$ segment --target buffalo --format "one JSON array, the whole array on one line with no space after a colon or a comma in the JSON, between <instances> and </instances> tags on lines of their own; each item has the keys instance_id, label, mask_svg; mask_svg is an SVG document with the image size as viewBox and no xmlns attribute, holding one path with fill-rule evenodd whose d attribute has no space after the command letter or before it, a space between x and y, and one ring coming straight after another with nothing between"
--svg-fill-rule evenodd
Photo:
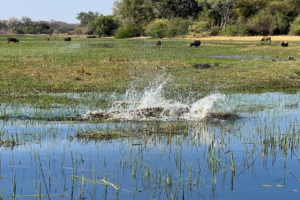
<instances>
[{"instance_id":1,"label":"buffalo","mask_svg":"<svg viewBox=\"0 0 300 200\"><path fill-rule=\"evenodd\" d=\"M264 37L260 40L263 41L270 41L271 43L271 37Z\"/></svg>"},{"instance_id":2,"label":"buffalo","mask_svg":"<svg viewBox=\"0 0 300 200\"><path fill-rule=\"evenodd\" d=\"M16 43L14 42L18 42L20 41L15 38L8 38L8 43L12 42Z\"/></svg>"},{"instance_id":3,"label":"buffalo","mask_svg":"<svg viewBox=\"0 0 300 200\"><path fill-rule=\"evenodd\" d=\"M282 47L288 47L288 41L281 41L280 43Z\"/></svg>"},{"instance_id":4,"label":"buffalo","mask_svg":"<svg viewBox=\"0 0 300 200\"><path fill-rule=\"evenodd\" d=\"M194 42L190 43L190 47L195 46L195 47L199 47L201 45L201 41L199 40L195 40Z\"/></svg>"},{"instance_id":5,"label":"buffalo","mask_svg":"<svg viewBox=\"0 0 300 200\"><path fill-rule=\"evenodd\" d=\"M156 45L161 45L161 41L156 41Z\"/></svg>"},{"instance_id":6,"label":"buffalo","mask_svg":"<svg viewBox=\"0 0 300 200\"><path fill-rule=\"evenodd\" d=\"M68 38L64 38L63 41L71 41L71 38L69 36Z\"/></svg>"},{"instance_id":7,"label":"buffalo","mask_svg":"<svg viewBox=\"0 0 300 200\"><path fill-rule=\"evenodd\" d=\"M45 38L46 41L49 41L49 38Z\"/></svg>"}]
</instances>

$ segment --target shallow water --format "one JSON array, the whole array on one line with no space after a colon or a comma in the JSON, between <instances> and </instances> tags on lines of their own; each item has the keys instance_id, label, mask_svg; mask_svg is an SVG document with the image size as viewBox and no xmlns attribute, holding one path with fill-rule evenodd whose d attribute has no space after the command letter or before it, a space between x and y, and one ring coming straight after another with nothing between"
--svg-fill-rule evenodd
<instances>
[{"instance_id":1,"label":"shallow water","mask_svg":"<svg viewBox=\"0 0 300 200\"><path fill-rule=\"evenodd\" d=\"M8 137L16 140L17 145L13 147L0 147L1 166L0 171L0 195L10 200L13 193L13 186L16 185L16 192L17 198L31 199L36 197L24 195L38 195L40 186L42 195L50 194L52 199L195 199L281 199L285 198L298 199L300 187L299 154L299 106L300 93L293 94L275 93L264 94L241 94L225 95L221 105L214 104L212 109L224 109L238 114L241 118L237 120L220 120L212 122L193 120L172 122L154 121L122 121L118 123L72 122L52 122L44 120L28 120L12 118L7 121L0 121L1 133L2 140ZM131 135L117 139L101 140L82 139L75 137L76 133L92 130L106 130L133 131ZM11 106L10 111L24 113L31 109ZM178 123L184 125L176 128L165 129L168 125ZM164 133L155 134L153 130L163 129ZM121 98L126 99L126 95L113 95ZM140 101L146 95L139 94ZM160 96L161 101L169 101ZM79 98L77 93L73 98ZM65 108L61 107L60 112Z\"/></svg>"}]
</instances>

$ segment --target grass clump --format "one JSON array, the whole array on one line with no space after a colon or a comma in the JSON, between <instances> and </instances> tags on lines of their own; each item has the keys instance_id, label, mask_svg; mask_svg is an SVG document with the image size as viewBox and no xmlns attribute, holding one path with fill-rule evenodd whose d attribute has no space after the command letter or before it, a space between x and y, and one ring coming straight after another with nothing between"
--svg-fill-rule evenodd
<instances>
[{"instance_id":1,"label":"grass clump","mask_svg":"<svg viewBox=\"0 0 300 200\"><path fill-rule=\"evenodd\" d=\"M0 138L0 147L3 147L1 146L6 147L14 147L16 145L16 141L13 139L5 138L7 139L1 140Z\"/></svg>"},{"instance_id":2,"label":"grass clump","mask_svg":"<svg viewBox=\"0 0 300 200\"><path fill-rule=\"evenodd\" d=\"M77 133L76 136L77 138L92 139L111 139L115 138L126 137L130 134L132 134L132 132L122 132L114 130L110 131L90 131L81 133Z\"/></svg>"}]
</instances>

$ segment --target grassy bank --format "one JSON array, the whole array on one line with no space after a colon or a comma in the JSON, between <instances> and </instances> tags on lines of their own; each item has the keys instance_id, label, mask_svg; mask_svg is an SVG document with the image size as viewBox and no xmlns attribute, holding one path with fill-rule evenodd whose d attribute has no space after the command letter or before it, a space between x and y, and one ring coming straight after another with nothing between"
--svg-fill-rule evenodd
<instances>
[{"instance_id":1,"label":"grassy bank","mask_svg":"<svg viewBox=\"0 0 300 200\"><path fill-rule=\"evenodd\" d=\"M181 92L186 92L187 88L194 91L209 92L217 90L224 92L254 92L284 90L297 90L300 84L300 75L299 62L285 60L289 56L293 56L298 60L300 52L299 41L289 41L289 47L285 48L281 47L278 42L284 38L277 37L278 41L273 41L272 44L260 42L259 37L243 40L231 38L204 38L199 48L189 47L190 40L170 39L162 39L162 46L155 46L155 39L123 39L101 38L90 39L79 37L73 37L71 42L62 41L63 37L50 36L50 41L44 41L45 36L1 36L0 37L0 87L2 92L1 97L2 101L18 100L23 99L22 94L33 92L67 92L76 91L123 92L128 88L131 81L141 80L136 89L142 88L148 84L148 80L159 74L172 75L167 88ZM210 64L212 68L202 69L191 68L195 64L205 64ZM18 43L7 43L7 37L15 37L21 41ZM217 56L232 56L232 58L226 57L214 57ZM257 59L258 55L265 57Z\"/></svg>"}]
</instances>

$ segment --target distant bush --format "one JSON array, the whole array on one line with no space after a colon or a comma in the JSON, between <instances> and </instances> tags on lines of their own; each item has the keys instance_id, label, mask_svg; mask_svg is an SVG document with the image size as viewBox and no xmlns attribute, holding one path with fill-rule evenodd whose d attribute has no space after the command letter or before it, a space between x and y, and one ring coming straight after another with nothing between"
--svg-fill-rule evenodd
<instances>
[{"instance_id":1,"label":"distant bush","mask_svg":"<svg viewBox=\"0 0 300 200\"><path fill-rule=\"evenodd\" d=\"M299 37L300 33L300 17L297 17L293 22L290 28L289 35L298 35Z\"/></svg>"},{"instance_id":2,"label":"distant bush","mask_svg":"<svg viewBox=\"0 0 300 200\"><path fill-rule=\"evenodd\" d=\"M121 39L122 38L127 38L140 36L143 31L143 29L142 25L137 25L129 24L127 25L122 27L117 30L115 34L115 38Z\"/></svg>"},{"instance_id":3,"label":"distant bush","mask_svg":"<svg viewBox=\"0 0 300 200\"><path fill-rule=\"evenodd\" d=\"M272 33L273 31L273 26L274 24L273 19L274 21L273 16L269 15L268 15L264 12L260 12L260 13L254 16L248 21L247 25L250 31L253 35L268 35Z\"/></svg>"},{"instance_id":4,"label":"distant bush","mask_svg":"<svg viewBox=\"0 0 300 200\"><path fill-rule=\"evenodd\" d=\"M82 29L78 28L77 27L74 31L74 33L78 34L82 34Z\"/></svg>"},{"instance_id":5,"label":"distant bush","mask_svg":"<svg viewBox=\"0 0 300 200\"><path fill-rule=\"evenodd\" d=\"M181 36L185 36L188 32L189 25L191 24L189 20L180 18L175 18L170 20L164 19L157 19L149 24L148 25L146 29L146 33L153 38L160 38L167 37L171 38Z\"/></svg>"},{"instance_id":6,"label":"distant bush","mask_svg":"<svg viewBox=\"0 0 300 200\"><path fill-rule=\"evenodd\" d=\"M175 18L171 20L168 20L167 23L166 36L171 38L174 37L182 36L183 38L187 33L188 35L188 31L189 25L192 23L189 20L180 18Z\"/></svg>"},{"instance_id":7,"label":"distant bush","mask_svg":"<svg viewBox=\"0 0 300 200\"><path fill-rule=\"evenodd\" d=\"M229 36L242 36L249 35L249 30L245 19L240 17L236 21L235 19L235 23L231 23L227 25L226 26L222 31L222 35Z\"/></svg>"},{"instance_id":8,"label":"distant bush","mask_svg":"<svg viewBox=\"0 0 300 200\"><path fill-rule=\"evenodd\" d=\"M190 24L188 29L188 33L187 37L203 37L211 35L211 30L214 26L212 25L214 24L213 19L210 18L207 14L203 13L201 14L200 14L197 20ZM216 29L218 28L214 29L214 33L219 30Z\"/></svg>"},{"instance_id":9,"label":"distant bush","mask_svg":"<svg viewBox=\"0 0 300 200\"><path fill-rule=\"evenodd\" d=\"M134 33L133 34L133 29L132 27L127 25L127 26L122 27L117 30L115 34L115 38L121 39L122 38L128 38L133 37Z\"/></svg>"},{"instance_id":10,"label":"distant bush","mask_svg":"<svg viewBox=\"0 0 300 200\"><path fill-rule=\"evenodd\" d=\"M219 34L221 31L221 27L212 27L210 30L210 36L215 36L219 35Z\"/></svg>"},{"instance_id":11,"label":"distant bush","mask_svg":"<svg viewBox=\"0 0 300 200\"><path fill-rule=\"evenodd\" d=\"M96 30L95 29L95 34L99 35L100 37L103 36L109 36L113 35L118 28L119 27L119 23L114 16L105 16L101 15L101 16L94 19L93 21L89 22L89 25L94 26Z\"/></svg>"},{"instance_id":12,"label":"distant bush","mask_svg":"<svg viewBox=\"0 0 300 200\"><path fill-rule=\"evenodd\" d=\"M168 20L164 19L157 19L147 25L146 31L147 35L151 36L153 38L162 38L167 36L167 24Z\"/></svg>"}]
</instances>

